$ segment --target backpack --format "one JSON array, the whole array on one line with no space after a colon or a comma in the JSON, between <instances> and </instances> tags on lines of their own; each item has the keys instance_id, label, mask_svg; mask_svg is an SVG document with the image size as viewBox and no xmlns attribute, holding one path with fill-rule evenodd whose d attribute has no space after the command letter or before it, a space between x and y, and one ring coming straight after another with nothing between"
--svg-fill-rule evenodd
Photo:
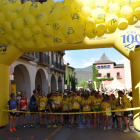
<instances>
[{"instance_id":1,"label":"backpack","mask_svg":"<svg viewBox=\"0 0 140 140\"><path fill-rule=\"evenodd\" d=\"M31 96L29 107L32 108L36 108L36 101L33 100Z\"/></svg>"}]
</instances>

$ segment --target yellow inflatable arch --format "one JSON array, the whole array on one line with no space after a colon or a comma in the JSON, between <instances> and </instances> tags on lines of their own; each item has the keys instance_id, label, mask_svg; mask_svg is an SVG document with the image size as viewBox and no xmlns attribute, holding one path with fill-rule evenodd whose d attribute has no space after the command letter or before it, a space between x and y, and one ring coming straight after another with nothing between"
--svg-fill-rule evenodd
<instances>
[{"instance_id":1,"label":"yellow inflatable arch","mask_svg":"<svg viewBox=\"0 0 140 140\"><path fill-rule=\"evenodd\" d=\"M62 2L56 2L55 4L53 0L49 0L41 4L37 2L33 3L28 1L23 4L21 4L19 0L13 0L11 3L7 0L2 0L0 3L0 71L0 109L6 109L6 105L9 98L9 77L10 65L20 57L23 53L28 52L55 51L66 50L85 49L102 48L113 47L126 57L131 61L132 84L133 96L133 107L140 107L140 64L139 66L140 58L140 30L136 29L133 25L140 19L140 0L72 0L65 0ZM0 127L8 125L8 116L6 112L0 112ZM139 115L140 111L136 110L133 117L135 129L140 130L140 122Z\"/></svg>"}]
</instances>

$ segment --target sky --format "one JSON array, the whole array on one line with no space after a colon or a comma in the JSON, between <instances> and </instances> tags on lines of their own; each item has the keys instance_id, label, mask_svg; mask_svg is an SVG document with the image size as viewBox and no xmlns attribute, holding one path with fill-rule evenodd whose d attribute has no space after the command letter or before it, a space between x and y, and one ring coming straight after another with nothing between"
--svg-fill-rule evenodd
<instances>
[{"instance_id":1,"label":"sky","mask_svg":"<svg viewBox=\"0 0 140 140\"><path fill-rule=\"evenodd\" d=\"M121 64L125 62L124 61L123 59L124 59L123 55L113 48L103 48L99 49L91 49L79 50L65 51L64 60L64 62L66 62L70 64L70 66L74 67L75 68L83 68L87 67L91 65L101 57L103 53L107 53L106 54L110 59L111 60L117 63L117 64Z\"/></svg>"}]
</instances>

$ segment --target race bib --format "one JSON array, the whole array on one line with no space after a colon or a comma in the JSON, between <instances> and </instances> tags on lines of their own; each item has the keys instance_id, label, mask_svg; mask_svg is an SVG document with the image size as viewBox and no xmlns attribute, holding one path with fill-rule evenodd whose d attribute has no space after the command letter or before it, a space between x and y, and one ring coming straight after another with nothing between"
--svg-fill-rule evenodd
<instances>
[{"instance_id":1,"label":"race bib","mask_svg":"<svg viewBox=\"0 0 140 140\"><path fill-rule=\"evenodd\" d=\"M78 103L74 103L74 106L78 106Z\"/></svg>"},{"instance_id":2,"label":"race bib","mask_svg":"<svg viewBox=\"0 0 140 140\"><path fill-rule=\"evenodd\" d=\"M18 109L13 109L11 110L16 111ZM17 112L12 112L15 113Z\"/></svg>"},{"instance_id":3,"label":"race bib","mask_svg":"<svg viewBox=\"0 0 140 140\"><path fill-rule=\"evenodd\" d=\"M67 109L67 106L64 106L64 109Z\"/></svg>"},{"instance_id":4,"label":"race bib","mask_svg":"<svg viewBox=\"0 0 140 140\"><path fill-rule=\"evenodd\" d=\"M84 109L88 109L88 106L84 106Z\"/></svg>"},{"instance_id":5,"label":"race bib","mask_svg":"<svg viewBox=\"0 0 140 140\"><path fill-rule=\"evenodd\" d=\"M52 108L55 108L55 104L52 104Z\"/></svg>"},{"instance_id":6,"label":"race bib","mask_svg":"<svg viewBox=\"0 0 140 140\"><path fill-rule=\"evenodd\" d=\"M40 103L40 106L45 106L45 103Z\"/></svg>"},{"instance_id":7,"label":"race bib","mask_svg":"<svg viewBox=\"0 0 140 140\"><path fill-rule=\"evenodd\" d=\"M69 107L71 104L71 102L69 102Z\"/></svg>"},{"instance_id":8,"label":"race bib","mask_svg":"<svg viewBox=\"0 0 140 140\"><path fill-rule=\"evenodd\" d=\"M108 109L109 112L111 109L111 107L107 107Z\"/></svg>"},{"instance_id":9,"label":"race bib","mask_svg":"<svg viewBox=\"0 0 140 140\"><path fill-rule=\"evenodd\" d=\"M120 112L116 112L117 117L118 116L121 116L121 113Z\"/></svg>"},{"instance_id":10,"label":"race bib","mask_svg":"<svg viewBox=\"0 0 140 140\"><path fill-rule=\"evenodd\" d=\"M59 100L55 100L55 103L59 103Z\"/></svg>"},{"instance_id":11,"label":"race bib","mask_svg":"<svg viewBox=\"0 0 140 140\"><path fill-rule=\"evenodd\" d=\"M100 103L96 103L96 105L100 105Z\"/></svg>"}]
</instances>

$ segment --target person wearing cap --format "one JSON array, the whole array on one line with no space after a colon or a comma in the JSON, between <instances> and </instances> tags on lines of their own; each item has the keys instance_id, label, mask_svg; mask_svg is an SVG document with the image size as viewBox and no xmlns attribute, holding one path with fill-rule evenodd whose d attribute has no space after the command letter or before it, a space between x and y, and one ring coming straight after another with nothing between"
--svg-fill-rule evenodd
<instances>
[{"instance_id":1,"label":"person wearing cap","mask_svg":"<svg viewBox=\"0 0 140 140\"><path fill-rule=\"evenodd\" d=\"M41 128L43 128L42 119L42 115L44 118L44 128L46 128L46 114L42 114L42 113L46 113L47 99L47 97L45 97L45 94L42 90L41 95L41 96L39 100L39 104L38 109L40 113L39 113L40 127Z\"/></svg>"},{"instance_id":2,"label":"person wearing cap","mask_svg":"<svg viewBox=\"0 0 140 140\"><path fill-rule=\"evenodd\" d=\"M17 112L16 114L16 112L12 112L12 111L16 111L17 109L17 103L15 99L15 94L13 93L9 96L12 98L8 101L7 106L7 110L10 110L10 112L8 112L8 116L10 117L10 127L9 131L11 132L16 131L15 126L15 120Z\"/></svg>"}]
</instances>

